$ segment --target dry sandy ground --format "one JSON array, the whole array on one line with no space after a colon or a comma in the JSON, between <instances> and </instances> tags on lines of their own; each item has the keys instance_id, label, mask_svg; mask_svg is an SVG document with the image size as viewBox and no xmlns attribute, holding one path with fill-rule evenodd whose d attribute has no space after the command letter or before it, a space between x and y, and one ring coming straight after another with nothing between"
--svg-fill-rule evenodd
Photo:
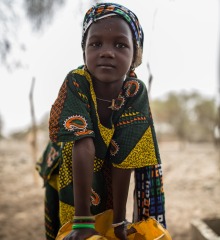
<instances>
[{"instance_id":1,"label":"dry sandy ground","mask_svg":"<svg viewBox=\"0 0 220 240\"><path fill-rule=\"evenodd\" d=\"M179 143L169 142L160 142L160 151L163 162L164 182L164 186L166 194L166 200L167 222L168 228L174 240L190 240L190 223L193 219L200 218L213 218L220 217L220 159L219 150L210 144L189 144L183 149ZM0 190L1 194L0 199L0 240L44 240L43 213L43 196L44 190L42 187L42 181L35 173L31 152L30 144L23 141L2 140L0 143ZM128 218L131 214L130 207L133 203L129 197L128 208ZM41 145L39 153L44 149Z\"/></svg>"}]
</instances>

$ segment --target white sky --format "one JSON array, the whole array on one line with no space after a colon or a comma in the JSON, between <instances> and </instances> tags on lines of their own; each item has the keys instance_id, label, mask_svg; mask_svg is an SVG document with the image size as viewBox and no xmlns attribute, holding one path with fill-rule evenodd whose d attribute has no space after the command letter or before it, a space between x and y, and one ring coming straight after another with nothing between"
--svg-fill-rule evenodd
<instances>
[{"instance_id":1,"label":"white sky","mask_svg":"<svg viewBox=\"0 0 220 240\"><path fill-rule=\"evenodd\" d=\"M154 79L152 84L151 93L151 98L161 97L165 94L171 91L191 91L196 90L207 96L213 97L217 97L218 79L219 27L218 23L220 19L219 14L220 7L218 0L118 0L114 2L123 4L135 12L139 19L144 30L145 36L144 54L143 63L136 71L140 79L146 82L147 86L148 73L146 65L149 60ZM83 4L84 12L81 16L78 7L80 0L69 1L64 7L60 8L51 24L45 26L43 33L37 34L30 31L30 26L24 20L19 23L19 39L25 43L27 48L26 52L14 51L11 57L19 56L26 68L16 70L12 73L8 72L0 62L0 113L2 117L4 125L3 133L7 135L9 133L28 126L31 122L29 96L32 77L36 77L34 97L35 109L37 121L40 121L45 114L48 113L57 95L59 89L67 73L83 63L80 41L81 41L81 24L85 11L89 8Z\"/></svg>"}]
</instances>

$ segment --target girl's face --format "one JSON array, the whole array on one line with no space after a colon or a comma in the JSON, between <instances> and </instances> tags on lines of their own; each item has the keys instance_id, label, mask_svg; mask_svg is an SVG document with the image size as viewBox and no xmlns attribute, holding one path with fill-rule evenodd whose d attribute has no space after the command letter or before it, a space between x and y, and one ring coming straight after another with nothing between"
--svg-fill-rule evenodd
<instances>
[{"instance_id":1,"label":"girl's face","mask_svg":"<svg viewBox=\"0 0 220 240\"><path fill-rule=\"evenodd\" d=\"M132 64L134 55L133 36L128 24L122 19L117 17L113 17L111 18L105 18L94 23L90 27L88 31L86 40L85 47L84 57L85 63L89 71L96 80L107 83L110 83L118 81L123 81Z\"/></svg>"}]
</instances>

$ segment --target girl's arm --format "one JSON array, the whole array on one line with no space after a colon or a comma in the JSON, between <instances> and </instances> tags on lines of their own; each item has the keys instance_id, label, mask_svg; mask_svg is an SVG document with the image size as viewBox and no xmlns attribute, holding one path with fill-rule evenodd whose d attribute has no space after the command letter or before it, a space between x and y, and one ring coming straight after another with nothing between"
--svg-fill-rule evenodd
<instances>
[{"instance_id":1,"label":"girl's arm","mask_svg":"<svg viewBox=\"0 0 220 240\"><path fill-rule=\"evenodd\" d=\"M73 159L72 163L73 175L74 197L75 215L78 216L89 216L91 215L90 210L90 200L92 184L93 174L94 161L95 155L95 148L94 146L93 139L88 137L89 138L84 138L76 141L73 147L72 157Z\"/></svg>"},{"instance_id":2,"label":"girl's arm","mask_svg":"<svg viewBox=\"0 0 220 240\"><path fill-rule=\"evenodd\" d=\"M124 169L112 167L112 176L113 196L113 208L114 212L113 217L113 223L119 223L125 220L126 216L126 206L129 188L131 172L131 169ZM126 240L127 238L127 232L124 224L117 227L115 227L114 232L117 238L118 238L122 240Z\"/></svg>"},{"instance_id":3,"label":"girl's arm","mask_svg":"<svg viewBox=\"0 0 220 240\"><path fill-rule=\"evenodd\" d=\"M78 140L74 143L72 154L72 166L73 178L74 192L74 196L75 216L91 216L90 207L90 201L91 191L93 176L93 169L95 153L95 149L93 139L88 137ZM65 240L86 239L92 236L98 234L95 229L87 228L83 228L79 229L76 229L70 232L64 239Z\"/></svg>"},{"instance_id":4,"label":"girl's arm","mask_svg":"<svg viewBox=\"0 0 220 240\"><path fill-rule=\"evenodd\" d=\"M131 169L124 169L112 167L112 176L113 196L113 202L114 214L113 223L118 223L124 221L126 217L126 206L129 188L131 172Z\"/></svg>"}]
</instances>

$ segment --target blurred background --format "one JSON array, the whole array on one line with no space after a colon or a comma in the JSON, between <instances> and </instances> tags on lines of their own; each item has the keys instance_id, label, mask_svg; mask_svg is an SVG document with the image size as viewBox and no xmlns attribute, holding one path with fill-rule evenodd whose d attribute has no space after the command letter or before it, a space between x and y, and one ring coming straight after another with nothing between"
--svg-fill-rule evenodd
<instances>
[{"instance_id":1,"label":"blurred background","mask_svg":"<svg viewBox=\"0 0 220 240\"><path fill-rule=\"evenodd\" d=\"M190 231L192 219L218 219L220 215L219 203L220 197L220 74L220 4L219 0L148 0L144 1L118 0L114 2L127 6L137 14L145 34L143 64L136 69L137 76L145 82L149 92L150 102L164 167L164 186L166 194L167 225L174 239L193 239ZM10 240L16 235L18 239L44 239L43 226L43 193L42 182L35 170L35 163L41 156L48 140L48 118L50 109L57 95L62 82L69 71L83 64L81 45L81 31L84 14L97 1L69 0L23 0L19 1L11 0L1 0L0 5L0 165L0 189L2 193L0 201L0 238ZM131 214L131 207L128 203L128 214Z\"/></svg>"}]
</instances>

